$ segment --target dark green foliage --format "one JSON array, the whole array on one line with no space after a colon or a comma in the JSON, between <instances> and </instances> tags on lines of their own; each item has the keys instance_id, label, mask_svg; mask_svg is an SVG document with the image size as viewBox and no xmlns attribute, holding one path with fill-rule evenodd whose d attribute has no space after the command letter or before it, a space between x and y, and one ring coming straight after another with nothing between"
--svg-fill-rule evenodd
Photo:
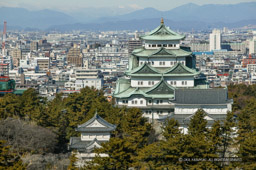
<instances>
[{"instance_id":1,"label":"dark green foliage","mask_svg":"<svg viewBox=\"0 0 256 170\"><path fill-rule=\"evenodd\" d=\"M110 141L102 145L102 148L96 149L96 153L100 154L101 153L105 153L109 155L109 157L97 157L93 160L92 164L87 167L89 169L127 169L133 166L137 159L138 155L143 148L148 142L151 130L151 126L146 119L142 117L142 114L140 110L135 108L130 109L125 109L125 113L121 116L122 120L119 127L116 133L116 137L111 138ZM120 121L119 119L116 121Z\"/></svg>"},{"instance_id":2,"label":"dark green foliage","mask_svg":"<svg viewBox=\"0 0 256 170\"><path fill-rule=\"evenodd\" d=\"M76 153L75 151L74 153L72 153L69 159L70 161L68 168L68 170L77 170L80 169L76 167L75 164L77 160Z\"/></svg>"},{"instance_id":3,"label":"dark green foliage","mask_svg":"<svg viewBox=\"0 0 256 170\"><path fill-rule=\"evenodd\" d=\"M10 170L13 169L25 170L26 166L22 164L22 162L19 156L15 153L11 152L10 148L12 147L8 146L5 145L6 141L0 140L0 168L1 170L10 169Z\"/></svg>"},{"instance_id":4,"label":"dark green foliage","mask_svg":"<svg viewBox=\"0 0 256 170\"><path fill-rule=\"evenodd\" d=\"M233 112L227 114L227 119L223 122L216 121L209 130L205 118L206 114L203 110L199 110L188 120L188 134L183 134L177 121L173 119L168 120L163 127L164 140L150 139L155 134L151 126L142 115L141 111L135 108L129 109L115 107L105 99L102 91L86 87L79 93L70 94L67 98L63 98L61 94L57 94L55 99L48 102L45 98L39 97L34 89L29 89L21 96L17 96L12 94L8 94L1 98L0 107L0 119L4 120L9 117L17 118L35 123L55 133L57 140L57 144L54 151L58 153L67 151L67 144L71 136L79 136L80 134L75 131L77 125L81 124L92 118L96 111L102 117L109 122L117 126L116 130L112 133L112 137L110 141L102 145L103 147L95 150L96 154L104 153L109 155L109 157L96 157L86 169L126 169L133 167L140 169L218 169L230 167L235 168L252 169L256 167L255 163L256 133L256 85L247 86L245 85L231 85L229 88L229 97L234 99ZM205 161L194 162L182 161L177 161L181 158L202 158L206 159L228 157L232 157L236 155L244 160L251 160L234 163L230 162L228 163ZM75 160L74 154L70 159L73 168ZM237 136L234 136L234 127L237 127ZM15 150L17 144L13 144L11 150ZM24 150L20 150L19 154L25 153ZM50 151L43 152L52 152L52 146ZM36 151L31 150L32 154Z\"/></svg>"}]
</instances>

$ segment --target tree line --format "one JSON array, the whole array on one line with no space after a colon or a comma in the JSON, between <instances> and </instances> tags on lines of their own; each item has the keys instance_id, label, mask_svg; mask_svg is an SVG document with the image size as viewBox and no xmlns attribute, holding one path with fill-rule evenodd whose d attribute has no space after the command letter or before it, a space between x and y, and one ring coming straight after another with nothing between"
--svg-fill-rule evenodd
<instances>
[{"instance_id":1,"label":"tree line","mask_svg":"<svg viewBox=\"0 0 256 170\"><path fill-rule=\"evenodd\" d=\"M19 166L20 169L30 166L21 162L22 157L28 154L44 154L48 153L61 154L67 152L67 145L71 136L79 136L80 134L75 131L76 126L83 123L92 118L97 108L98 114L110 123L117 125L116 129L112 134L110 141L102 145L103 147L95 150L96 153L106 153L110 156L105 158L97 157L84 169L127 169L131 167L138 169L193 169L197 168L206 169L210 168L214 169L225 168L256 168L256 159L255 155L256 151L256 86L234 85L229 86L229 97L234 99L233 111L227 114L226 120L222 122L216 121L211 128L207 128L207 122L204 118L206 113L202 110L198 110L191 119L188 125L188 134L183 134L179 128L179 123L173 119L167 120L162 126L162 138L158 138L159 134L154 131L153 125L144 118L141 111L136 108L119 108L108 102L104 96L103 92L98 90L86 87L79 93L70 94L67 98L63 98L61 94L57 94L53 100L49 101L45 98L39 96L37 92L33 89L28 89L21 97L13 94L8 94L1 98L0 107L0 169L6 167L15 167ZM230 157L239 158L238 161L219 161L213 158L225 158ZM72 163L68 169L73 168ZM72 156L71 163L74 162ZM191 160L185 158L195 158ZM27 141L28 138L32 140Z\"/></svg>"}]
</instances>

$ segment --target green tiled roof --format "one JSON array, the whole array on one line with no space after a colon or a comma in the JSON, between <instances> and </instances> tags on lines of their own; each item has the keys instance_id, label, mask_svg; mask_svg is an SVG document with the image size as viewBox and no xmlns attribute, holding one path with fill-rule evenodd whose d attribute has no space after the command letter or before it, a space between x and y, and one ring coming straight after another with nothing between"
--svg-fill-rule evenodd
<instances>
[{"instance_id":1,"label":"green tiled roof","mask_svg":"<svg viewBox=\"0 0 256 170\"><path fill-rule=\"evenodd\" d=\"M161 25L152 31L148 34L140 37L142 38L140 39L147 40L168 40L166 41L171 40L181 40L185 38L185 36L183 35L179 35L181 34L176 33L167 27L162 23Z\"/></svg>"},{"instance_id":2,"label":"green tiled roof","mask_svg":"<svg viewBox=\"0 0 256 170\"><path fill-rule=\"evenodd\" d=\"M185 50L181 48L179 49L167 49L163 47L159 49L147 49L143 48L135 50L132 53L132 55L139 57L166 57L171 58L180 57L184 57L192 55L192 52L190 51Z\"/></svg>"},{"instance_id":3,"label":"green tiled roof","mask_svg":"<svg viewBox=\"0 0 256 170\"><path fill-rule=\"evenodd\" d=\"M138 67L132 71L131 70L131 74L161 74L158 70L153 67L149 65L145 62L144 64Z\"/></svg>"},{"instance_id":4,"label":"green tiled roof","mask_svg":"<svg viewBox=\"0 0 256 170\"><path fill-rule=\"evenodd\" d=\"M152 54L150 55L153 56L165 56L172 57L176 57L176 55L171 51L170 50L168 51L163 47L161 48Z\"/></svg>"},{"instance_id":5,"label":"green tiled roof","mask_svg":"<svg viewBox=\"0 0 256 170\"><path fill-rule=\"evenodd\" d=\"M145 63L144 64L140 66L133 70L126 72L126 75L130 76L139 77L164 77L189 76L194 76L200 74L200 72L198 72L195 70L189 68L180 63L176 63L173 67L169 68L161 69L163 68L155 68Z\"/></svg>"},{"instance_id":6,"label":"green tiled roof","mask_svg":"<svg viewBox=\"0 0 256 170\"><path fill-rule=\"evenodd\" d=\"M162 77L162 80L157 84L151 88L145 93L150 94L165 94L163 95L170 94L174 94L174 92L175 88L170 85L165 81L164 81Z\"/></svg>"},{"instance_id":7,"label":"green tiled roof","mask_svg":"<svg viewBox=\"0 0 256 170\"><path fill-rule=\"evenodd\" d=\"M170 85L162 78L162 80L158 83L152 87L145 88L131 87L126 90L122 92L116 93L115 92L114 97L119 98L128 98L132 96L133 95L141 95L145 97L146 98L173 98L174 96L174 92L175 88Z\"/></svg>"},{"instance_id":8,"label":"green tiled roof","mask_svg":"<svg viewBox=\"0 0 256 170\"><path fill-rule=\"evenodd\" d=\"M193 75L200 74L194 70L187 67L180 63L176 63L173 67L166 71L165 74L180 74L178 75L185 74L191 74Z\"/></svg>"}]
</instances>

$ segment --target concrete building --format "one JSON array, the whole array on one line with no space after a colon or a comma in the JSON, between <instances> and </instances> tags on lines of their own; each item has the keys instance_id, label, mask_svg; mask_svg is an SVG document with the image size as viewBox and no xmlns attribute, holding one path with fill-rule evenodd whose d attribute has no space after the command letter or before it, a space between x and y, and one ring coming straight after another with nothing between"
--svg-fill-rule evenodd
<instances>
[{"instance_id":1,"label":"concrete building","mask_svg":"<svg viewBox=\"0 0 256 170\"><path fill-rule=\"evenodd\" d=\"M249 41L249 54L253 54L256 53L256 31L253 31L253 39Z\"/></svg>"},{"instance_id":2,"label":"concrete building","mask_svg":"<svg viewBox=\"0 0 256 170\"><path fill-rule=\"evenodd\" d=\"M210 51L217 50L221 50L221 31L216 29L214 29L210 35L209 40L210 48L209 46L210 50L209 48Z\"/></svg>"},{"instance_id":3,"label":"concrete building","mask_svg":"<svg viewBox=\"0 0 256 170\"><path fill-rule=\"evenodd\" d=\"M139 38L138 32L135 32L135 38L130 39L128 42L128 54L130 55L134 49L135 50L136 48L140 48L142 46L142 42Z\"/></svg>"},{"instance_id":4,"label":"concrete building","mask_svg":"<svg viewBox=\"0 0 256 170\"><path fill-rule=\"evenodd\" d=\"M69 50L67 57L67 61L68 65L70 65L78 67L82 67L83 63L83 55L79 46L75 44L74 43L74 47Z\"/></svg>"},{"instance_id":5,"label":"concrete building","mask_svg":"<svg viewBox=\"0 0 256 170\"><path fill-rule=\"evenodd\" d=\"M90 79L81 80L77 80L73 82L66 82L65 85L65 89L68 90L73 90L77 92L81 90L81 89L87 87L85 86L95 88L99 90L102 89L103 83L102 79L98 78L92 79L94 78L88 78Z\"/></svg>"},{"instance_id":6,"label":"concrete building","mask_svg":"<svg viewBox=\"0 0 256 170\"><path fill-rule=\"evenodd\" d=\"M38 42L34 41L32 41L30 45L30 50L33 51L37 51L38 49Z\"/></svg>"},{"instance_id":7,"label":"concrete building","mask_svg":"<svg viewBox=\"0 0 256 170\"><path fill-rule=\"evenodd\" d=\"M18 48L14 49L11 51L12 61L13 59L13 65L14 67L18 67L19 66L19 62L22 58L22 50Z\"/></svg>"},{"instance_id":8,"label":"concrete building","mask_svg":"<svg viewBox=\"0 0 256 170\"><path fill-rule=\"evenodd\" d=\"M45 70L45 71L49 70L50 64L50 59L47 57L43 57L45 58L42 57L40 58L35 58L36 62L37 65L39 70Z\"/></svg>"}]
</instances>

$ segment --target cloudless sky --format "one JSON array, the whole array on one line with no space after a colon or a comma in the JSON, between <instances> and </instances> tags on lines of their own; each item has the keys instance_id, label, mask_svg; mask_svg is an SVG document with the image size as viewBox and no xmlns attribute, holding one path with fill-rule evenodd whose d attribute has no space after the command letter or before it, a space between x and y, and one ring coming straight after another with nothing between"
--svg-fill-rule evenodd
<instances>
[{"instance_id":1,"label":"cloudless sky","mask_svg":"<svg viewBox=\"0 0 256 170\"><path fill-rule=\"evenodd\" d=\"M110 8L108 7L115 8L127 8L140 9L148 7L152 7L162 11L167 10L189 3L194 3L199 5L210 4L234 4L244 2L256 2L256 0L0 0L0 6L13 7L19 7L26 8L31 10L48 9L53 9L61 11L70 11L79 10L79 9L92 7L97 8L105 8L103 7Z\"/></svg>"}]
</instances>

